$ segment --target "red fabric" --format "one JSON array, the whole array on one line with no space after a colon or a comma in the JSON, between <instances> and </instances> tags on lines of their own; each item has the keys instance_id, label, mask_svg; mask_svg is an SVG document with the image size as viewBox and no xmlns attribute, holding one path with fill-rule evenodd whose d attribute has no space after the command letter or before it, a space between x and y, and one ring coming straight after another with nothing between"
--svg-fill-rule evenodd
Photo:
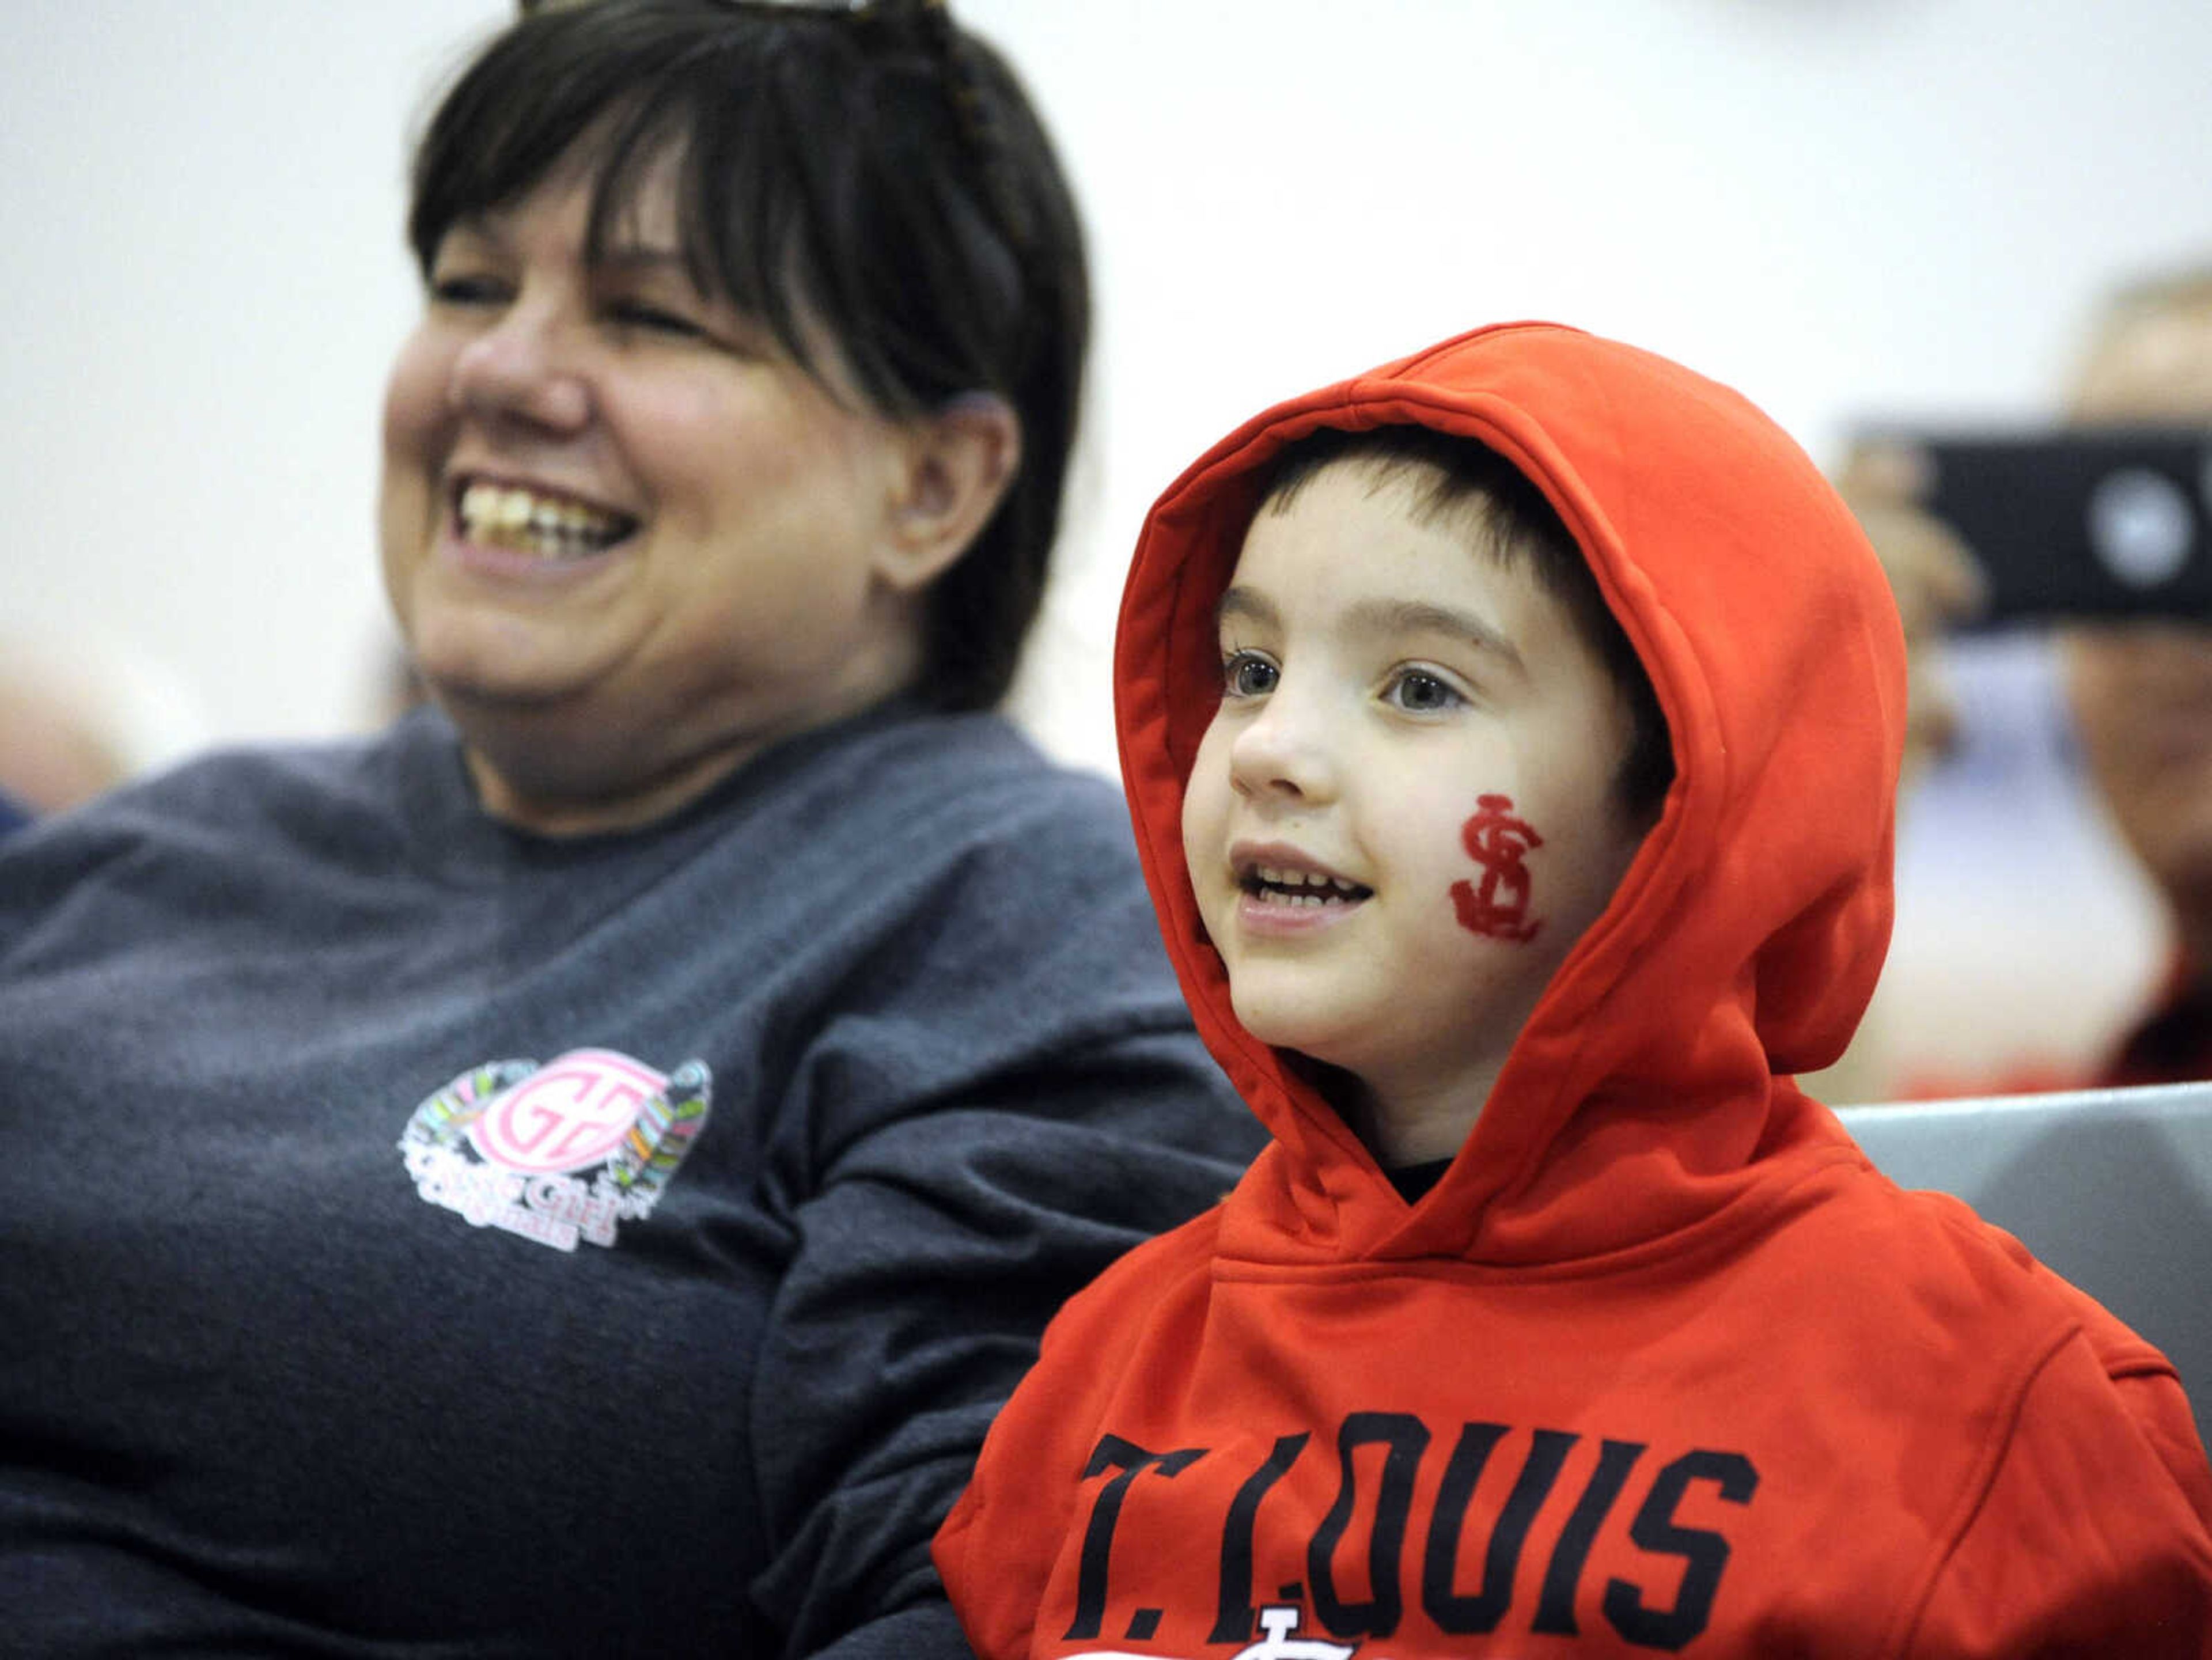
<instances>
[{"instance_id":1,"label":"red fabric","mask_svg":"<svg viewBox=\"0 0 2212 1660\"><path fill-rule=\"evenodd\" d=\"M1154 507L1128 579L1115 663L1124 770L1147 875L1200 1031L1276 1140L1217 1210L1129 1256L1060 1315L938 1543L938 1564L981 1656L1350 1656L2113 1654L2212 1656L2212 1481L2170 1367L2112 1317L1948 1199L1899 1194L1789 1076L1832 1061L1862 1014L1888 940L1893 791L1904 721L1903 642L1884 578L1851 518L1796 447L1738 395L1651 355L1550 325L1486 329L1267 412L1204 455ZM1297 1069L1238 1027L1181 863L1182 783L1219 683L1213 611L1252 509L1252 469L1308 429L1417 422L1487 442L1535 479L1575 534L1652 677L1674 739L1677 782L1613 903L1558 970L1453 1168L1412 1207Z\"/></svg>"}]
</instances>

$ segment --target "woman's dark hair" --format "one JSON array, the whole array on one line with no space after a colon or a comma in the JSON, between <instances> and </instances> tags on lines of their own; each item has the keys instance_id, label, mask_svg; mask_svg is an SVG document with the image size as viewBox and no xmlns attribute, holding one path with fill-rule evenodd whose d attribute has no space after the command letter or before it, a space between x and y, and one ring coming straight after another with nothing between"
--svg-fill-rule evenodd
<instances>
[{"instance_id":1,"label":"woman's dark hair","mask_svg":"<svg viewBox=\"0 0 2212 1660\"><path fill-rule=\"evenodd\" d=\"M1260 478L1259 512L1283 509L1318 472L1338 464L1364 463L1380 481L1413 472L1416 477L1416 514L1431 523L1479 508L1478 538L1484 551L1512 569L1527 560L1539 583L1565 605L1583 635L1596 651L1631 714L1631 740L1614 781L1620 803L1632 821L1655 821L1674 774L1669 732L1645 668L1605 599L1581 548L1541 490L1505 459L1477 441L1413 424L1356 431L1324 429L1296 441L1270 459Z\"/></svg>"},{"instance_id":2,"label":"woman's dark hair","mask_svg":"<svg viewBox=\"0 0 2212 1660\"><path fill-rule=\"evenodd\" d=\"M947 710L990 707L1004 696L1042 595L1079 413L1091 306L1081 222L1048 138L1021 84L996 52L925 0L879 0L861 7L729 3L727 0L585 0L534 8L470 60L434 111L413 155L409 240L426 275L442 238L458 222L514 204L579 150L592 184L587 252L600 254L653 162L674 154L684 258L695 284L765 323L795 361L822 379L805 326L824 331L877 411L895 418L927 413L979 390L1005 398L1021 423L1020 467L992 520L929 593L919 696Z\"/></svg>"}]
</instances>

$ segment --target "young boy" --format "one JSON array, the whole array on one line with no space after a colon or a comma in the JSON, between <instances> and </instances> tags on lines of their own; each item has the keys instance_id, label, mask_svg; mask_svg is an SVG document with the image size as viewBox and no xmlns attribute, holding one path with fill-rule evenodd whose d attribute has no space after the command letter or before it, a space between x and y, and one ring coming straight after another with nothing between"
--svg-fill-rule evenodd
<instances>
[{"instance_id":1,"label":"young boy","mask_svg":"<svg viewBox=\"0 0 2212 1660\"><path fill-rule=\"evenodd\" d=\"M1128 581L1115 664L1124 766L1148 877L1185 989L1212 1049L1275 1140L1221 1206L1129 1256L1066 1309L995 1428L936 1554L971 1641L988 1660L1028 1657L1806 1656L2212 1655L2212 1480L2172 1370L2156 1351L1954 1201L1899 1192L1791 1079L1840 1052L1871 992L1891 925L1892 801L1905 719L1902 639L1882 574L1847 512L1797 447L1739 396L1652 356L1553 325L1487 329L1269 411L1208 453L1154 508Z\"/></svg>"}]
</instances>

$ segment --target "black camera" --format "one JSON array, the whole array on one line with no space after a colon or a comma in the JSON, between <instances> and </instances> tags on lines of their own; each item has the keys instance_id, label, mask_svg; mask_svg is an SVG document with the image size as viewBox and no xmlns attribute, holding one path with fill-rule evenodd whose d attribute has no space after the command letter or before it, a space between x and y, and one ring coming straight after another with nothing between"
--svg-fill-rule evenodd
<instances>
[{"instance_id":1,"label":"black camera","mask_svg":"<svg viewBox=\"0 0 2212 1660\"><path fill-rule=\"evenodd\" d=\"M1989 584L1987 610L1969 626L2067 619L2184 617L2212 624L2212 428L2130 427L2057 429L2014 434L1869 430L1869 439L1903 453L1917 474L1917 502L1960 535L1982 566Z\"/></svg>"}]
</instances>

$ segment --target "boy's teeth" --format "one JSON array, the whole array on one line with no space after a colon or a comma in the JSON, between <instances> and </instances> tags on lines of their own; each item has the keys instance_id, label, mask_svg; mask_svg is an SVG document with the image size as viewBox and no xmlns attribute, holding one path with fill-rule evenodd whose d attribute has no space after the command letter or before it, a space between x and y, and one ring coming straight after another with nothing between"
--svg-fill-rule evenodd
<instances>
[{"instance_id":1,"label":"boy's teeth","mask_svg":"<svg viewBox=\"0 0 2212 1660\"><path fill-rule=\"evenodd\" d=\"M480 481L470 483L463 493L458 508L463 534L471 542L532 552L549 558L580 556L599 550L626 535L629 526L623 520L575 502L539 496L532 491Z\"/></svg>"},{"instance_id":2,"label":"boy's teeth","mask_svg":"<svg viewBox=\"0 0 2212 1660\"><path fill-rule=\"evenodd\" d=\"M1312 872L1261 866L1253 867L1254 881L1273 903L1301 906L1317 906L1340 899L1360 897L1365 892L1359 885L1344 879Z\"/></svg>"}]
</instances>

